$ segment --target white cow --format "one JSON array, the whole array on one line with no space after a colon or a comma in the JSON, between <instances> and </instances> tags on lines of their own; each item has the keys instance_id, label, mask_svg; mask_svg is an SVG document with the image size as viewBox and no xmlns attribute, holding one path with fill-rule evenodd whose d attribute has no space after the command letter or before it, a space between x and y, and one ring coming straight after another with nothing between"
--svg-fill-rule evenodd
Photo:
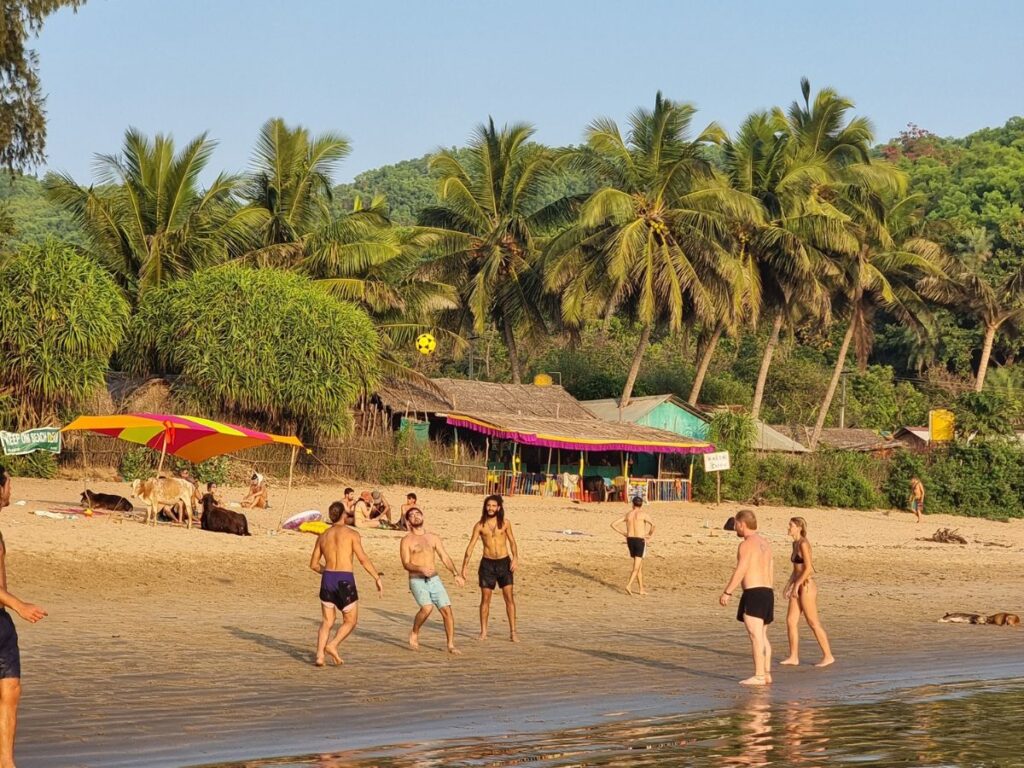
<instances>
[{"instance_id":1,"label":"white cow","mask_svg":"<svg viewBox=\"0 0 1024 768\"><path fill-rule=\"evenodd\" d=\"M191 528L193 509L193 497L195 489L192 483L186 480L177 478L159 478L155 477L144 480L137 479L132 482L132 496L140 499L148 505L146 522L155 525L159 510L165 506L172 507L176 504L181 504L185 514L187 527Z\"/></svg>"}]
</instances>

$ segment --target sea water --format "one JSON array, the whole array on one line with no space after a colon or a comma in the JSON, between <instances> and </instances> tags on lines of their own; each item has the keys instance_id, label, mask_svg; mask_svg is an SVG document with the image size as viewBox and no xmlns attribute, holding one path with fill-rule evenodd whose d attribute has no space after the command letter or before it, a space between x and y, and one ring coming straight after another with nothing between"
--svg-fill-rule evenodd
<instances>
[{"instance_id":1,"label":"sea water","mask_svg":"<svg viewBox=\"0 0 1024 768\"><path fill-rule=\"evenodd\" d=\"M742 706L717 712L654 720L606 723L547 733L494 738L428 742L369 750L221 764L216 768L403 768L531 766L539 767L604 766L723 768L769 766L819 767L830 766L912 766L916 768L1011 768L1024 765L1024 680L923 687L889 694L886 701L820 706L794 701L776 701L771 692L752 690Z\"/></svg>"}]
</instances>

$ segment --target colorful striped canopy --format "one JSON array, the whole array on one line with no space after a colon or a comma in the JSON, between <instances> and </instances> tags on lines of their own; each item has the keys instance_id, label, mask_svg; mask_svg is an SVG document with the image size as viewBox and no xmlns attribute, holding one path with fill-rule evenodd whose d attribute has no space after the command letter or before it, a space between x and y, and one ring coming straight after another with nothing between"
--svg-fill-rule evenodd
<instances>
[{"instance_id":1,"label":"colorful striped canopy","mask_svg":"<svg viewBox=\"0 0 1024 768\"><path fill-rule=\"evenodd\" d=\"M193 463L198 463L216 456L273 443L302 447L302 443L297 437L276 435L198 417L147 413L103 416L80 416L61 431L87 431L106 435L161 451L166 438L166 452Z\"/></svg>"}]
</instances>

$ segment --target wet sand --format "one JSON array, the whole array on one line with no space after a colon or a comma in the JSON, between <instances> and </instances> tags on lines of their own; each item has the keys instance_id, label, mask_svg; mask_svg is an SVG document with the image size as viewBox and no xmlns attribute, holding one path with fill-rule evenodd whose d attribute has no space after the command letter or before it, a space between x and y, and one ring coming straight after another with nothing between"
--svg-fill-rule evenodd
<instances>
[{"instance_id":1,"label":"wet sand","mask_svg":"<svg viewBox=\"0 0 1024 768\"><path fill-rule=\"evenodd\" d=\"M516 581L522 643L509 644L501 598L491 606L491 640L479 644L474 561L469 587L459 590L448 577L463 657L446 655L439 618L429 621L416 654L405 643L414 608L398 559L400 533L362 528L366 550L385 575L385 597L378 600L366 575L356 572L362 595L360 628L342 647L345 667L317 669L311 663L319 612L316 575L308 569L312 535L268 532L278 524L280 508L251 514L255 536L245 538L100 518L72 521L37 518L31 510L74 505L82 487L78 482L16 479L13 499L28 502L5 510L0 520L9 551L9 577L12 591L47 608L51 616L35 627L19 621L25 678L18 755L21 766L178 766L252 757L330 751L424 739L549 730L563 726L734 706L753 694L735 683L749 673L748 648L733 606L718 608L717 597L731 570L737 541L731 534L710 535L703 522L719 527L735 505L661 504L651 508L658 527L645 568L651 595L631 598L621 591L630 567L624 544L607 526L624 509L622 504L574 504L568 500L512 498L507 505L523 552ZM758 508L761 525L776 545L778 590L789 573L786 522L792 513L807 517L819 575L821 611L839 662L828 670L812 669L818 650L803 627L803 668L776 670L772 701L844 701L929 683L1024 676L1024 629L936 624L945 611L1022 612L1024 525L930 515L918 526L908 513ZM429 528L441 534L458 565L479 509L479 497L420 490ZM340 495L341 485L293 489L288 511L325 507ZM942 526L958 527L971 543L961 546L917 541ZM785 652L784 606L780 605L772 636L778 660ZM93 482L95 491L126 493L124 483ZM405 488L384 490L396 508ZM225 489L225 497L238 500L242 489ZM588 536L566 536L564 529L584 531Z\"/></svg>"}]
</instances>

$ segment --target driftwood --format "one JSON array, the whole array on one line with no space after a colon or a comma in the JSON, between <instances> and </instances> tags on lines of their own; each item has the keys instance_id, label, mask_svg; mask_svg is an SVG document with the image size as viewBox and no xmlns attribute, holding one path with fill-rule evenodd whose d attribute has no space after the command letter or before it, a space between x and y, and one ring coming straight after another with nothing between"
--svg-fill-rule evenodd
<instances>
[{"instance_id":1,"label":"driftwood","mask_svg":"<svg viewBox=\"0 0 1024 768\"><path fill-rule=\"evenodd\" d=\"M931 537L920 539L923 541L930 541L940 543L947 543L968 544L967 540L958 533L959 529L939 528Z\"/></svg>"}]
</instances>

